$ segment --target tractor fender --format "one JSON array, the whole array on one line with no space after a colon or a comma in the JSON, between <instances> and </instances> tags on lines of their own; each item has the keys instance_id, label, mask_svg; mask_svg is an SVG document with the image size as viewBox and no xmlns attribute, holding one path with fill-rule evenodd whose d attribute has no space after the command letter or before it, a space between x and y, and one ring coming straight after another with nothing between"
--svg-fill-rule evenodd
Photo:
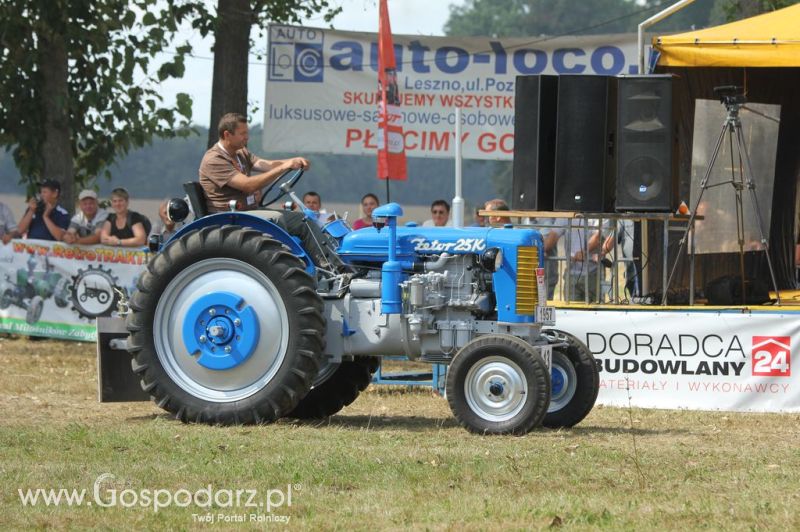
<instances>
[{"instance_id":1,"label":"tractor fender","mask_svg":"<svg viewBox=\"0 0 800 532\"><path fill-rule=\"evenodd\" d=\"M171 237L165 244L180 238L188 232L211 226L235 225L241 227L247 227L257 230L286 245L294 255L300 258L306 263L306 271L313 275L315 270L314 264L297 239L291 235L277 224L277 220L281 215L281 211L271 210L254 210L246 212L238 211L222 212L202 217L186 225L175 233Z\"/></svg>"}]
</instances>

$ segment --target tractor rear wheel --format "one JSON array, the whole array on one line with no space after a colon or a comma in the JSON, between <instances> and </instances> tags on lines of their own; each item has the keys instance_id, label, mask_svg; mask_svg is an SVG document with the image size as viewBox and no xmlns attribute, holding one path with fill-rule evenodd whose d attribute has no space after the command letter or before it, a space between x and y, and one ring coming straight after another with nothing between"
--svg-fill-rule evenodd
<instances>
[{"instance_id":1,"label":"tractor rear wheel","mask_svg":"<svg viewBox=\"0 0 800 532\"><path fill-rule=\"evenodd\" d=\"M475 339L462 348L455 356L448 371L446 385L446 395L454 415L463 426L472 432L483 434L523 434L540 425L548 407L550 396L550 380L546 364L540 354L529 344L511 335L487 335Z\"/></svg>"},{"instance_id":2,"label":"tractor rear wheel","mask_svg":"<svg viewBox=\"0 0 800 532\"><path fill-rule=\"evenodd\" d=\"M290 253L283 245L255 230L233 226L213 226L191 232L172 242L150 261L131 300L127 326L130 333L129 350L134 354L133 369L141 378L142 388L151 395L156 403L182 421L233 424L271 422L291 411L308 392L322 357L325 323L322 313L323 305L301 260Z\"/></svg>"},{"instance_id":3,"label":"tractor rear wheel","mask_svg":"<svg viewBox=\"0 0 800 532\"><path fill-rule=\"evenodd\" d=\"M551 384L552 392L550 406L543 422L544 426L552 428L571 427L583 420L593 408L599 392L599 375L594 358L586 345L569 333L555 330L549 330L545 333L551 340L568 345L561 347L554 347L552 355Z\"/></svg>"},{"instance_id":4,"label":"tractor rear wheel","mask_svg":"<svg viewBox=\"0 0 800 532\"><path fill-rule=\"evenodd\" d=\"M332 416L355 401L361 392L365 390L371 381L373 373L377 370L380 363L380 357L356 357L351 361L344 361L338 364L334 370L326 375L321 372L319 382L315 382L311 390L308 394L287 417L302 419L318 419Z\"/></svg>"}]
</instances>

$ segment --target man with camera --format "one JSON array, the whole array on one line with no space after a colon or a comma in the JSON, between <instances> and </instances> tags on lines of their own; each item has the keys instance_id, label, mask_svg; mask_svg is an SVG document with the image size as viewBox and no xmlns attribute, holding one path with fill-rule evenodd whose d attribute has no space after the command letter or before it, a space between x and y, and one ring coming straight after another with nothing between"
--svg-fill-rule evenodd
<instances>
[{"instance_id":1,"label":"man with camera","mask_svg":"<svg viewBox=\"0 0 800 532\"><path fill-rule=\"evenodd\" d=\"M16 230L11 234L15 238L27 233L27 238L45 240L61 240L65 231L69 227L70 219L69 212L58 203L60 195L61 185L57 180L48 179L43 181L39 184L39 195L40 199L34 198L29 199L27 209L20 221Z\"/></svg>"}]
</instances>

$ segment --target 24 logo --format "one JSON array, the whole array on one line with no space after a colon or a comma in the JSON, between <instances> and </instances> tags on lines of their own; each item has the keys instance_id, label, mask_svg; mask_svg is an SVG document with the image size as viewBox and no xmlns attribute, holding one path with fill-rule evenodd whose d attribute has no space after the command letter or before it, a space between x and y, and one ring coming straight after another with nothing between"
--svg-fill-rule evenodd
<instances>
[{"instance_id":1,"label":"24 logo","mask_svg":"<svg viewBox=\"0 0 800 532\"><path fill-rule=\"evenodd\" d=\"M790 336L752 336L752 376L761 376L786 377L791 376L791 361Z\"/></svg>"}]
</instances>

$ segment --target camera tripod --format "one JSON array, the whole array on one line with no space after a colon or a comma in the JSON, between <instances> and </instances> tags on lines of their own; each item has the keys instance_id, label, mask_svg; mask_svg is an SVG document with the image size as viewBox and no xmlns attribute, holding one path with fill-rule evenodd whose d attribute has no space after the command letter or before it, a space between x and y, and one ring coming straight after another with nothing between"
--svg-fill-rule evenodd
<instances>
[{"instance_id":1,"label":"camera tripod","mask_svg":"<svg viewBox=\"0 0 800 532\"><path fill-rule=\"evenodd\" d=\"M743 190L748 189L759 232L760 242L763 247L773 287L776 293L777 305L781 303L775 275L770 257L768 240L764 237L762 218L758 204L751 162L744 140L739 112L746 103L746 99L739 86L714 87L714 92L725 106L727 113L705 173L700 183L700 191L684 232L680 240L680 245L666 285L663 290L662 305L667 305L668 289L675 274L678 262L686 244L688 236L694 223L704 193L708 188L729 184L733 186L735 193L735 200L742 297L742 304L746 303L746 291L744 259L744 231ZM731 154L731 180L710 184L708 182L727 132ZM735 141L739 159L738 172L733 150Z\"/></svg>"}]
</instances>

